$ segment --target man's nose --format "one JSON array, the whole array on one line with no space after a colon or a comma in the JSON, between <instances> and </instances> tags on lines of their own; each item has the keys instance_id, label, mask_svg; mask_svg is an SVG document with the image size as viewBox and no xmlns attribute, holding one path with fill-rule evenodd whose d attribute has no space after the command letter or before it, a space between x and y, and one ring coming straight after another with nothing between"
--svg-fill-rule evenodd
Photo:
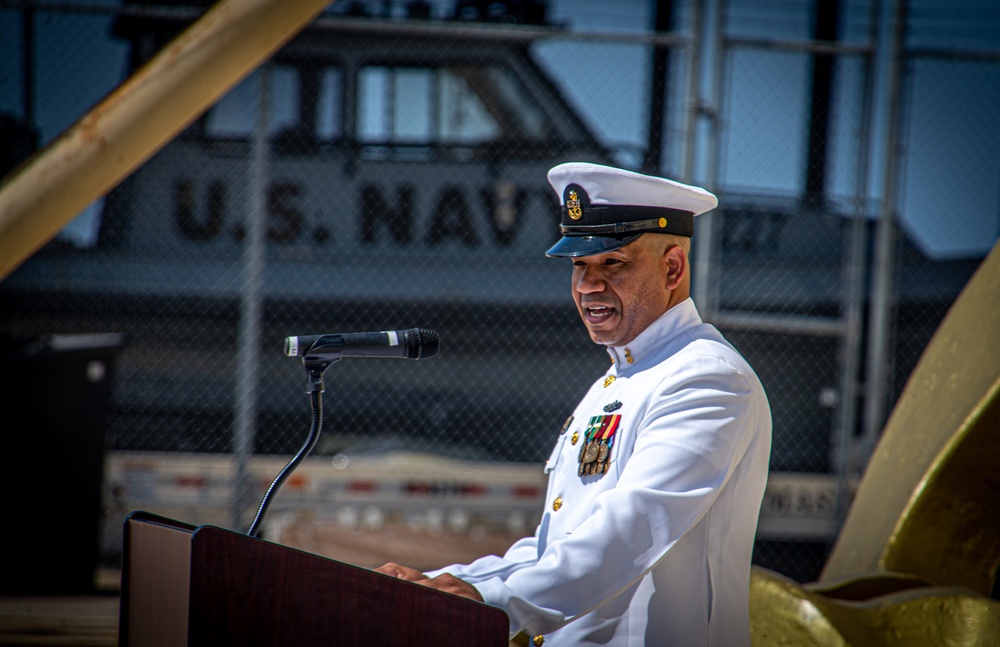
<instances>
[{"instance_id":1,"label":"man's nose","mask_svg":"<svg viewBox=\"0 0 1000 647\"><path fill-rule=\"evenodd\" d=\"M596 269L589 266L586 266L578 270L574 288L581 293L590 293L603 291L605 285L601 273Z\"/></svg>"}]
</instances>

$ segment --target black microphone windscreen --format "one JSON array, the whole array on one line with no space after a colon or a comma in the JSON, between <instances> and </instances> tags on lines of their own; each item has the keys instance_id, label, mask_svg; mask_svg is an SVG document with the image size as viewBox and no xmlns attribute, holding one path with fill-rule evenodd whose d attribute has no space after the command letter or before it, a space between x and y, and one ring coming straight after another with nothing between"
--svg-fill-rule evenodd
<instances>
[{"instance_id":1,"label":"black microphone windscreen","mask_svg":"<svg viewBox=\"0 0 1000 647\"><path fill-rule=\"evenodd\" d=\"M429 329L415 329L407 330L408 357L415 359L423 359L435 357L439 353L440 347L440 340L437 332Z\"/></svg>"}]
</instances>

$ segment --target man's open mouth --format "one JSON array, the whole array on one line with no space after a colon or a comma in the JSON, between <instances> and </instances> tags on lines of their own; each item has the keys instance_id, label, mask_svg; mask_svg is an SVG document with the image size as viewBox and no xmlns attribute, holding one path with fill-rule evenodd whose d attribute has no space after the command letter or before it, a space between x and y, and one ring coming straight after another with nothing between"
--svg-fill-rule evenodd
<instances>
[{"instance_id":1,"label":"man's open mouth","mask_svg":"<svg viewBox=\"0 0 1000 647\"><path fill-rule=\"evenodd\" d=\"M613 308L606 306L587 306L585 309L588 319L598 321L611 316L614 312Z\"/></svg>"}]
</instances>

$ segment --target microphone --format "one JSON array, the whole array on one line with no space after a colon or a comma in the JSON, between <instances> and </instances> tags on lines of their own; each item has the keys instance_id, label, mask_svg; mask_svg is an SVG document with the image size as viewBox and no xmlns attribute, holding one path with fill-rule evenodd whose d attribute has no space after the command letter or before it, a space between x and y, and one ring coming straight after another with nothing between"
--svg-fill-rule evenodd
<instances>
[{"instance_id":1,"label":"microphone","mask_svg":"<svg viewBox=\"0 0 1000 647\"><path fill-rule=\"evenodd\" d=\"M284 341L284 353L291 357L302 357L307 360L320 360L335 361L347 356L360 357L374 357L420 359L432 358L438 354L440 343L438 333L431 330L414 328L409 330L395 330L376 332L344 333L292 336L286 337Z\"/></svg>"}]
</instances>

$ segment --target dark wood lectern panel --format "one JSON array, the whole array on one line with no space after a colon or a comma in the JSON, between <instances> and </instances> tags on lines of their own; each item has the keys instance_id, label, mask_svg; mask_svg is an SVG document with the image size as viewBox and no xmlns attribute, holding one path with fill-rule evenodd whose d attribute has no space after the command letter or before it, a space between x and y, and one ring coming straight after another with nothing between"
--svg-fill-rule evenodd
<instances>
[{"instance_id":1,"label":"dark wood lectern panel","mask_svg":"<svg viewBox=\"0 0 1000 647\"><path fill-rule=\"evenodd\" d=\"M508 647L508 617L500 609L291 548L211 526L193 527L143 513L133 513L126 524L123 594L120 645L134 647L178 644L162 631L164 625L187 624L187 645L194 647L244 646L293 647L341 646L412 647L439 644ZM190 547L190 577L165 575L162 568L150 567L151 550L163 555L165 543L181 540ZM146 609L141 625L160 631L147 632L129 616ZM186 618L163 611L187 606ZM144 532L146 524L157 530Z\"/></svg>"}]
</instances>

